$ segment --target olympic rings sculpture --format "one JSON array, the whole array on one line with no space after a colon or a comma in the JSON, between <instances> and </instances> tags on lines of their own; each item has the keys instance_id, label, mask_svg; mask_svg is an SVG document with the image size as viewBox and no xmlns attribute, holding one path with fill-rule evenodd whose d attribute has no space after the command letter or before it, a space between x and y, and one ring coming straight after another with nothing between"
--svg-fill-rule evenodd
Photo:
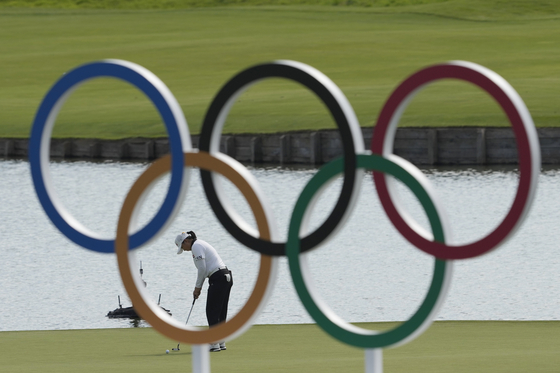
<instances>
[{"instance_id":1,"label":"olympic rings sculpture","mask_svg":"<svg viewBox=\"0 0 560 373\"><path fill-rule=\"evenodd\" d=\"M278 61L253 66L234 76L216 95L204 119L198 150L192 149L187 123L177 101L163 82L148 70L131 62L116 60L105 60L80 66L61 77L44 97L34 120L29 141L29 159L32 177L39 200L51 220L63 234L78 245L93 251L116 254L123 283L137 312L158 331L170 338L181 342L200 345L233 338L244 332L266 304L275 282L279 256L286 255L296 290L305 308L323 330L344 343L369 350L400 345L412 340L428 327L441 306L450 287L453 260L476 257L495 249L513 235L526 216L534 199L540 166L540 146L532 119L522 99L503 77L477 64L457 61L427 67L413 74L397 87L384 106L374 129L370 153L365 151L359 123L350 104L340 89L326 76L310 66L292 61ZM490 94L504 110L514 129L519 156L520 183L510 211L496 229L480 240L461 246L450 246L448 223L436 195L426 177L411 163L393 154L393 142L400 117L416 93L425 86L440 79L459 79L476 85ZM170 154L153 162L132 186L122 206L115 239L105 239L87 229L69 214L59 200L50 180L48 147L57 115L69 95L84 82L98 77L113 77L134 85L152 101L162 118L170 140ZM414 246L434 256L435 262L432 282L423 302L411 318L394 329L381 333L359 328L343 321L327 307L310 284L306 256L301 254L313 249L333 235L343 224L355 205L364 170L373 171L373 177L383 208L399 232ZM229 233L241 243L261 254L261 263L256 284L245 306L227 322L205 330L184 325L175 320L149 300L139 277L131 269L135 250L155 238L173 220L184 197L189 176L186 167L199 167L206 197L218 219ZM219 151L221 132L229 111L241 93L254 83L268 78L285 78L301 84L317 95L331 113L341 134L344 156L321 167L299 196L291 217L287 242L280 242L271 210L256 180L243 165ZM340 194L332 212L319 228L307 235L307 222L318 193L338 174L343 174L344 179ZM169 171L172 175L165 199L153 219L136 233L131 234L143 197L158 178ZM247 200L257 223L257 232L234 214L215 179L217 173L230 180ZM426 211L432 232L426 232L408 216L400 204L391 180L385 174L404 183L413 193Z\"/></svg>"}]
</instances>

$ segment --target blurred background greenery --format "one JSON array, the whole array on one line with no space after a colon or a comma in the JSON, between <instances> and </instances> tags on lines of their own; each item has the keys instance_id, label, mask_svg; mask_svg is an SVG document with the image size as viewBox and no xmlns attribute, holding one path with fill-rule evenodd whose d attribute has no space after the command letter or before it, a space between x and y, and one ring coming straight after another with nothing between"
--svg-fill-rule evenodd
<instances>
[{"instance_id":1,"label":"blurred background greenery","mask_svg":"<svg viewBox=\"0 0 560 373\"><path fill-rule=\"evenodd\" d=\"M409 75L426 66L452 60L466 60L485 66L503 76L521 95L539 127L560 125L558 97L560 93L560 1L374 0L341 1L255 0L114 1L40 0L16 1L0 0L0 137L27 137L36 111L44 95L62 74L84 63L110 58L123 59L142 65L157 75L172 91L184 111L191 133L198 133L205 113L214 95L234 74L252 65L278 59L296 60L317 68L333 80L349 99L363 127L373 126L380 110L394 88ZM166 132L157 112L147 98L127 83L106 78L86 82L72 94L58 117L53 136L91 138L164 137ZM263 133L334 128L334 123L321 103L311 93L294 83L272 79L257 84L241 95L227 120L223 133ZM480 89L459 81L442 81L431 85L416 96L403 117L400 126L509 126L500 108Z\"/></svg>"}]
</instances>

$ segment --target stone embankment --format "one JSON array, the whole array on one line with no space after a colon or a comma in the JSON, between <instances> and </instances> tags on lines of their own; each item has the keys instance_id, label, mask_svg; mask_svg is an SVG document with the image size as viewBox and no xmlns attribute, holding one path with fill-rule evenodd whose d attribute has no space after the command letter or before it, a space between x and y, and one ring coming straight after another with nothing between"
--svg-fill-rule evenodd
<instances>
[{"instance_id":1,"label":"stone embankment","mask_svg":"<svg viewBox=\"0 0 560 373\"><path fill-rule=\"evenodd\" d=\"M394 143L394 153L417 165L483 165L514 164L518 163L516 140L511 128L398 128ZM243 163L258 164L275 164L282 165L297 164L320 165L342 155L342 145L338 130L324 130L323 131L267 134L255 134L223 135L221 139L221 151ZM51 158L58 159L111 160L150 161L170 152L167 138L159 139L133 138L121 140L71 139L52 139L50 152ZM542 155L542 164L560 164L560 128L540 128L538 132ZM0 139L0 155L9 158L27 158L28 139ZM366 149L370 148L372 127L362 129ZM192 136L193 147L198 147L199 136Z\"/></svg>"}]
</instances>

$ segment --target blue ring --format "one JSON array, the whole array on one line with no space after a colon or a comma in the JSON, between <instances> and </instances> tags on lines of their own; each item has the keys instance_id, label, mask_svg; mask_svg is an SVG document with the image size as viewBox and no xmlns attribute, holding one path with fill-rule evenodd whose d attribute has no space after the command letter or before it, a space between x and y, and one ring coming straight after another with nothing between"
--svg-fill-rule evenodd
<instances>
[{"instance_id":1,"label":"blue ring","mask_svg":"<svg viewBox=\"0 0 560 373\"><path fill-rule=\"evenodd\" d=\"M63 95L78 84L87 80L99 77L111 77L123 80L138 88L151 100L160 114L165 125L169 137L170 151L172 160L171 169L171 181L164 202L155 216L147 225L130 237L130 248L135 249L146 243L156 235L159 230L163 228L174 211L176 203L180 198L182 189L184 172L183 143L178 124L169 103L160 90L140 72L114 61L101 61L83 65L69 72L57 81L44 98L38 110L32 126L29 143L29 159L32 177L36 192L40 202L48 216L58 229L73 242L89 250L104 253L114 253L114 239L110 240L100 239L88 236L78 231L70 225L59 213L48 194L42 175L41 158L41 141L47 120L53 109Z\"/></svg>"}]
</instances>

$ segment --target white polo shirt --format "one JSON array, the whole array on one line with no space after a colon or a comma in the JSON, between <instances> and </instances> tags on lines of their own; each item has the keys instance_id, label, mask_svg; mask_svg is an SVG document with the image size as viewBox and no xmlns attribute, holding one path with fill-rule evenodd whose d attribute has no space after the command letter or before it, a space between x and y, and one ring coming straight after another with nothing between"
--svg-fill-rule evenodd
<instances>
[{"instance_id":1,"label":"white polo shirt","mask_svg":"<svg viewBox=\"0 0 560 373\"><path fill-rule=\"evenodd\" d=\"M193 244L191 250L194 263L198 270L196 285L197 288L202 288L205 278L208 277L219 269L226 267L226 266L214 248L208 243L198 238Z\"/></svg>"}]
</instances>

